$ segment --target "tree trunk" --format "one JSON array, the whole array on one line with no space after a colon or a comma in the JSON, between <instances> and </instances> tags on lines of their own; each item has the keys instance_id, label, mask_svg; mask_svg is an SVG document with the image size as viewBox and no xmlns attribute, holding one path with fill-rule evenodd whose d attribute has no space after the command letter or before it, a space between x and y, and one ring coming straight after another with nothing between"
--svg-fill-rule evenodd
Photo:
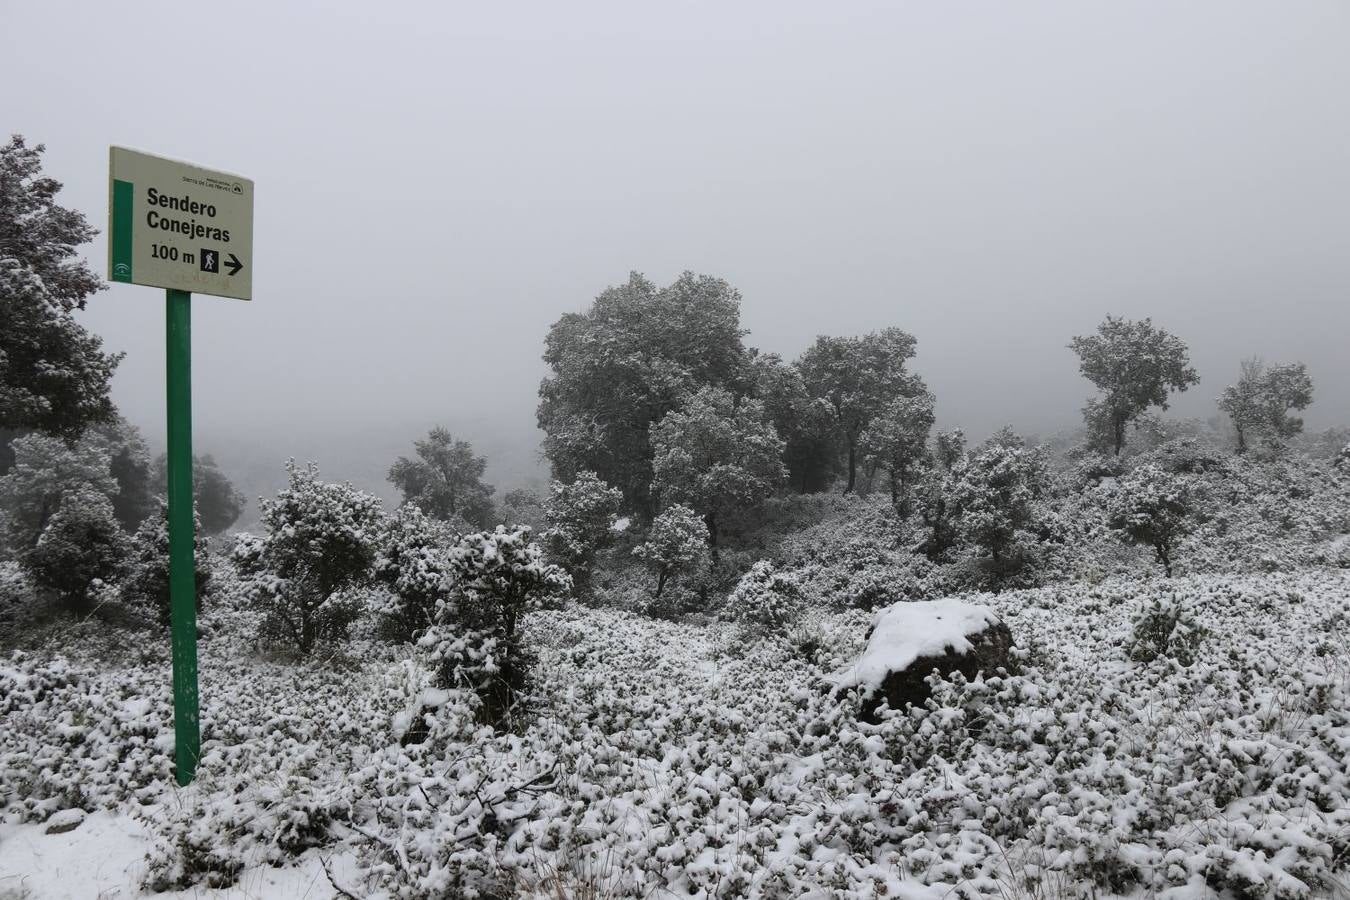
<instances>
[{"instance_id":1,"label":"tree trunk","mask_svg":"<svg viewBox=\"0 0 1350 900\"><path fill-rule=\"evenodd\" d=\"M655 597L658 598L662 595L663 590L667 580L668 573L668 569L664 567L659 572L658 577L658 581L655 593Z\"/></svg>"},{"instance_id":2,"label":"tree trunk","mask_svg":"<svg viewBox=\"0 0 1350 900\"><path fill-rule=\"evenodd\" d=\"M1173 574L1170 558L1170 554L1166 546L1162 544L1156 544L1155 549L1158 557L1164 568L1166 577L1171 578Z\"/></svg>"},{"instance_id":3,"label":"tree trunk","mask_svg":"<svg viewBox=\"0 0 1350 900\"><path fill-rule=\"evenodd\" d=\"M844 493L850 493L854 491L856 480L856 449L854 440L850 438L848 441L848 481Z\"/></svg>"},{"instance_id":4,"label":"tree trunk","mask_svg":"<svg viewBox=\"0 0 1350 900\"><path fill-rule=\"evenodd\" d=\"M1126 420L1117 418L1113 422L1114 452L1117 457L1121 454L1125 441L1125 434Z\"/></svg>"}]
</instances>

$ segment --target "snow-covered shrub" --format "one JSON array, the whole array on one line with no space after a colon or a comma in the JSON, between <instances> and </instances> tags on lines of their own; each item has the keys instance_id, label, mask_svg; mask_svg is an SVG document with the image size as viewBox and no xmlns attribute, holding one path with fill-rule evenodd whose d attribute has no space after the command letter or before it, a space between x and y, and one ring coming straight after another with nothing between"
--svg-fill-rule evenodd
<instances>
[{"instance_id":1,"label":"snow-covered shrub","mask_svg":"<svg viewBox=\"0 0 1350 900\"><path fill-rule=\"evenodd\" d=\"M660 598L671 576L679 576L705 557L708 546L708 529L703 517L689 507L675 503L653 520L644 543L634 548L633 554L647 564L657 576L654 597Z\"/></svg>"},{"instance_id":2,"label":"snow-covered shrub","mask_svg":"<svg viewBox=\"0 0 1350 900\"><path fill-rule=\"evenodd\" d=\"M549 528L544 534L544 541L551 554L561 562L571 576L578 594L588 593L591 573L597 553L614 539L613 527L618 518L623 498L622 492L606 483L591 471L580 471L570 483L554 482L544 509Z\"/></svg>"},{"instance_id":3,"label":"snow-covered shrub","mask_svg":"<svg viewBox=\"0 0 1350 900\"><path fill-rule=\"evenodd\" d=\"M1172 575L1175 550L1180 539L1192 528L1195 500L1190 482L1185 475L1174 475L1151 463L1140 465L1117 481L1107 500L1108 525L1129 541L1151 547L1168 577Z\"/></svg>"},{"instance_id":4,"label":"snow-covered shrub","mask_svg":"<svg viewBox=\"0 0 1350 900\"><path fill-rule=\"evenodd\" d=\"M146 518L141 524L132 538L127 575L120 586L120 599L130 607L144 609L154 616L162 625L169 625L171 618L169 579L169 542L167 505L161 501L157 513ZM213 563L199 518L194 509L194 548L196 605L199 611L211 586Z\"/></svg>"},{"instance_id":5,"label":"snow-covered shrub","mask_svg":"<svg viewBox=\"0 0 1350 900\"><path fill-rule=\"evenodd\" d=\"M1183 666L1190 666L1195 662L1197 650L1205 637L1205 629L1198 625L1176 597L1159 595L1150 599L1135 616L1126 649L1127 654L1133 661L1149 663L1161 657L1174 659Z\"/></svg>"},{"instance_id":6,"label":"snow-covered shrub","mask_svg":"<svg viewBox=\"0 0 1350 900\"><path fill-rule=\"evenodd\" d=\"M329 602L344 589L369 580L385 517L379 499L346 483L320 482L316 465L301 469L291 460L287 464L289 484L274 500L261 502L264 536L236 543L235 563L247 580L244 590L261 615L261 636L307 654L319 640L343 640L354 613L352 605Z\"/></svg>"},{"instance_id":7,"label":"snow-covered shrub","mask_svg":"<svg viewBox=\"0 0 1350 900\"><path fill-rule=\"evenodd\" d=\"M770 561L759 561L741 579L719 611L720 619L774 633L783 633L794 623L801 613L804 602L804 596L798 578L792 574L778 571Z\"/></svg>"},{"instance_id":8,"label":"snow-covered shrub","mask_svg":"<svg viewBox=\"0 0 1350 900\"><path fill-rule=\"evenodd\" d=\"M560 567L546 563L527 526L509 530L500 525L493 531L463 535L447 556L453 584L448 595L437 603L433 621L418 643L429 651L442 688L471 689L482 703L483 720L497 725L509 714L528 676L528 652L521 640L520 626L527 613L561 599L571 588L571 580Z\"/></svg>"},{"instance_id":9,"label":"snow-covered shrub","mask_svg":"<svg viewBox=\"0 0 1350 900\"><path fill-rule=\"evenodd\" d=\"M299 749L293 756L279 761L280 770L261 780L239 771L221 775L212 770L212 760L198 773L196 785L181 795L181 803L158 811L148 821L156 835L147 856L141 885L155 892L185 889L199 884L208 887L232 887L247 866L262 864L280 865L310 848L328 844L330 826L341 813L338 806L341 793L336 783L314 782L316 755L313 750Z\"/></svg>"},{"instance_id":10,"label":"snow-covered shrub","mask_svg":"<svg viewBox=\"0 0 1350 900\"><path fill-rule=\"evenodd\" d=\"M1223 474L1229 470L1229 459L1215 443L1192 436L1170 439L1145 455L1148 461L1168 472L1194 475L1210 473Z\"/></svg>"},{"instance_id":11,"label":"snow-covered shrub","mask_svg":"<svg viewBox=\"0 0 1350 900\"><path fill-rule=\"evenodd\" d=\"M997 572L1018 562L1019 545L1026 543L1024 534L1034 523L1036 503L1045 488L1045 465L1042 453L1006 442L988 444L968 454L955 464L948 478L945 492L953 524L963 540L990 553Z\"/></svg>"},{"instance_id":12,"label":"snow-covered shrub","mask_svg":"<svg viewBox=\"0 0 1350 900\"><path fill-rule=\"evenodd\" d=\"M376 610L383 620L386 633L398 641L408 642L416 640L434 621L437 602L446 595L450 585L449 549L456 538L444 524L428 517L414 504L406 503L386 522L372 566L375 578L389 589L390 604Z\"/></svg>"},{"instance_id":13,"label":"snow-covered shrub","mask_svg":"<svg viewBox=\"0 0 1350 900\"><path fill-rule=\"evenodd\" d=\"M35 545L21 554L20 561L35 586L53 592L69 609L80 611L88 608L92 590L103 583L115 579L125 569L128 540L114 517L112 504L106 496L91 489L81 488L63 498L60 509L52 516Z\"/></svg>"}]
</instances>

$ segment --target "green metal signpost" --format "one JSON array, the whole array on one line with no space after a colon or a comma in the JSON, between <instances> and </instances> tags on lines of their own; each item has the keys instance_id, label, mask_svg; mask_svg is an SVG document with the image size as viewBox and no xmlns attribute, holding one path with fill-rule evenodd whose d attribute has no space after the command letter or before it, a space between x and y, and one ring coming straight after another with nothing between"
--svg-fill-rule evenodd
<instances>
[{"instance_id":1,"label":"green metal signpost","mask_svg":"<svg viewBox=\"0 0 1350 900\"><path fill-rule=\"evenodd\" d=\"M191 434L191 291L251 300L253 183L244 178L115 147L110 152L109 276L112 281L163 287L166 291L167 450L169 561L175 742L175 778L181 786L191 782L201 753L197 664L196 597L193 461Z\"/></svg>"},{"instance_id":2,"label":"green metal signpost","mask_svg":"<svg viewBox=\"0 0 1350 900\"><path fill-rule=\"evenodd\" d=\"M175 769L180 786L192 780L200 753L200 735L197 668L193 457L191 443L191 313L190 294L182 290L166 289L167 456L169 557L175 738Z\"/></svg>"}]
</instances>

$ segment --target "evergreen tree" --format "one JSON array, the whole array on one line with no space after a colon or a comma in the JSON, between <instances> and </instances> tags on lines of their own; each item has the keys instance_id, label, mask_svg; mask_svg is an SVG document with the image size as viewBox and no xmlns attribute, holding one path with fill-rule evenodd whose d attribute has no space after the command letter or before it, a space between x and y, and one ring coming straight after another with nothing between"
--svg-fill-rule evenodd
<instances>
[{"instance_id":1,"label":"evergreen tree","mask_svg":"<svg viewBox=\"0 0 1350 900\"><path fill-rule=\"evenodd\" d=\"M747 359L739 315L740 295L723 280L686 272L672 285L660 289L635 272L625 284L604 290L586 312L565 315L550 328L544 358L553 373L541 383L537 423L545 433L544 448L557 479L567 483L580 471L587 470L624 492L625 505L649 520L657 508L650 491L653 476L650 428L686 397L707 385L743 392Z\"/></svg>"},{"instance_id":2,"label":"evergreen tree","mask_svg":"<svg viewBox=\"0 0 1350 900\"><path fill-rule=\"evenodd\" d=\"M109 395L109 380L121 356L102 352L102 341L74 321L73 312L84 307L88 297L101 288L101 281L77 253L95 232L81 214L55 204L61 184L40 174L42 145L31 148L17 135L0 147L0 436L6 439L0 449L0 475L12 465L8 442L23 432L35 430L74 439L90 424L111 421L115 410Z\"/></svg>"},{"instance_id":3,"label":"evergreen tree","mask_svg":"<svg viewBox=\"0 0 1350 900\"><path fill-rule=\"evenodd\" d=\"M926 391L921 379L906 369L906 362L915 355L916 342L913 336L895 327L857 337L820 337L797 361L808 395L826 403L834 417L836 432L845 455L848 477L845 493L855 489L861 437L876 416L896 399L919 396Z\"/></svg>"},{"instance_id":4,"label":"evergreen tree","mask_svg":"<svg viewBox=\"0 0 1350 900\"><path fill-rule=\"evenodd\" d=\"M475 455L469 442L455 439L447 429L438 426L432 429L426 438L415 442L416 458L399 457L389 471L388 480L400 490L405 502L414 503L428 515L436 519L449 520L458 517L477 527L488 525L493 518L492 487L481 480L486 468L486 458Z\"/></svg>"},{"instance_id":5,"label":"evergreen tree","mask_svg":"<svg viewBox=\"0 0 1350 900\"><path fill-rule=\"evenodd\" d=\"M708 386L691 396L680 408L666 415L651 431L654 450L654 490L664 502L683 503L704 515L712 547L717 547L719 517L735 509L753 507L769 496L787 475L782 461L783 443L765 417L762 403L751 399L738 402L726 391Z\"/></svg>"},{"instance_id":6,"label":"evergreen tree","mask_svg":"<svg viewBox=\"0 0 1350 900\"><path fill-rule=\"evenodd\" d=\"M1149 318L1136 322L1108 315L1094 335L1074 337L1069 345L1079 357L1081 373L1102 391L1102 397L1091 399L1083 411L1093 443L1101 450L1111 448L1118 457L1124 447L1127 426L1154 405L1167 410L1169 392L1182 391L1199 382L1198 373L1190 366L1187 347L1179 338L1153 325Z\"/></svg>"}]
</instances>

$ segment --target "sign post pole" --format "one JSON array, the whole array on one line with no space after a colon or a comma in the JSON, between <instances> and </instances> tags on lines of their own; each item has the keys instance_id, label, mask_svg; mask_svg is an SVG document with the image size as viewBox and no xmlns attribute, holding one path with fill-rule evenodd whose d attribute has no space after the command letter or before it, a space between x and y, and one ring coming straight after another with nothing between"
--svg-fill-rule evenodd
<instances>
[{"instance_id":1,"label":"sign post pole","mask_svg":"<svg viewBox=\"0 0 1350 900\"><path fill-rule=\"evenodd\" d=\"M194 498L191 428L191 377L190 292L166 289L167 458L170 604L171 608L172 678L174 699L175 769L177 784L186 785L192 780L200 753L200 735L197 669Z\"/></svg>"},{"instance_id":2,"label":"sign post pole","mask_svg":"<svg viewBox=\"0 0 1350 900\"><path fill-rule=\"evenodd\" d=\"M115 146L109 152L109 222L108 269L110 281L166 289L167 474L172 670L176 781L184 787L192 781L201 754L197 655L194 495L191 420L191 372L190 307L192 294L252 299L253 181L243 177Z\"/></svg>"}]
</instances>

